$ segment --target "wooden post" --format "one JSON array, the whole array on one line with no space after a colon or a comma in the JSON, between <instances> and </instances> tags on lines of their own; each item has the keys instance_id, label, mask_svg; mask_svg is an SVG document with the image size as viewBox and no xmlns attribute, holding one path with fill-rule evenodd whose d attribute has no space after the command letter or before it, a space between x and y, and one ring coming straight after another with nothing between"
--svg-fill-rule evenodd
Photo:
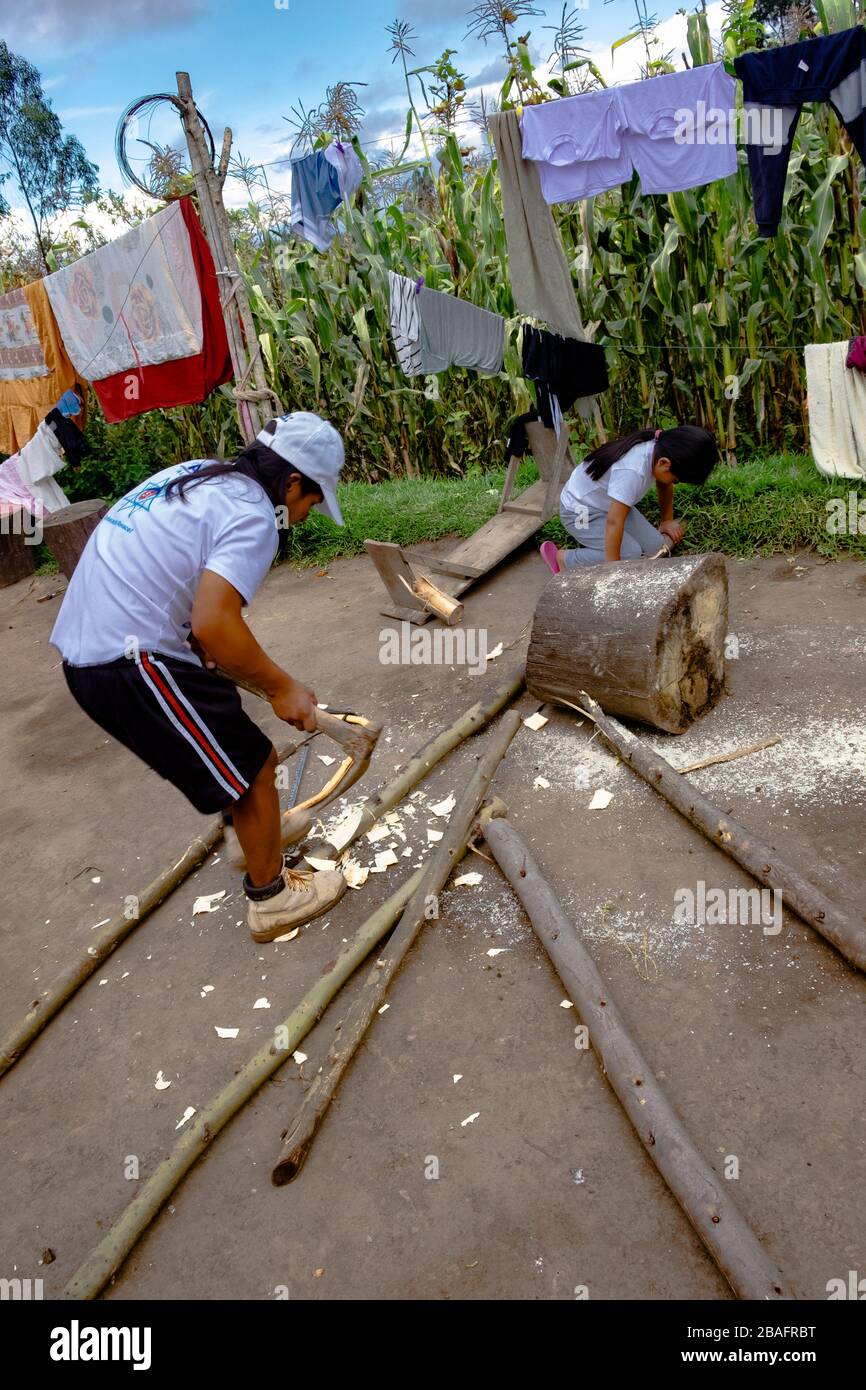
<instances>
[{"instance_id":1,"label":"wooden post","mask_svg":"<svg viewBox=\"0 0 866 1390\"><path fill-rule=\"evenodd\" d=\"M362 988L339 1025L324 1068L318 1072L284 1138L283 1146L271 1176L275 1185L282 1186L295 1178L304 1164L324 1116L345 1073L374 1018L384 1005L386 992L427 920L436 915L436 902L471 837L473 823L495 773L521 723L519 712L510 709L504 716L455 807L442 840L437 845L391 939L381 951Z\"/></svg>"},{"instance_id":2,"label":"wooden post","mask_svg":"<svg viewBox=\"0 0 866 1390\"><path fill-rule=\"evenodd\" d=\"M281 403L267 383L258 339L245 285L234 250L229 222L222 196L222 188L227 169L232 136L229 129L225 130L218 170L214 170L206 146L202 127L193 99L189 74L180 71L176 75L180 111L187 142L204 229L213 255L220 284L222 305L235 377L234 392L242 436L246 444L250 444L269 417L282 413Z\"/></svg>"},{"instance_id":3,"label":"wooden post","mask_svg":"<svg viewBox=\"0 0 866 1390\"><path fill-rule=\"evenodd\" d=\"M707 1250L739 1299L770 1301L792 1299L781 1274L725 1190L727 1185L710 1167L692 1141L632 1037L610 993L560 903L524 842L506 819L494 819L485 826L486 840L496 861L518 897L582 1021L605 1078L615 1092L644 1147Z\"/></svg>"},{"instance_id":4,"label":"wooden post","mask_svg":"<svg viewBox=\"0 0 866 1390\"><path fill-rule=\"evenodd\" d=\"M866 972L866 923L834 903L793 865L782 860L771 846L713 804L658 753L604 713L600 705L585 692L579 695L579 707L595 724L606 743L640 776L715 845L747 870L761 885L779 893L784 907L796 914L825 938L857 969Z\"/></svg>"}]
</instances>

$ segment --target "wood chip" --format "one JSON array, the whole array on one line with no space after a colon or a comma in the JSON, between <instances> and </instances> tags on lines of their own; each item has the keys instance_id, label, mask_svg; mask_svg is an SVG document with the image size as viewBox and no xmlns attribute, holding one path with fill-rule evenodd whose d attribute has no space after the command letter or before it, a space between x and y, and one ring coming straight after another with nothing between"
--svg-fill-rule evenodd
<instances>
[{"instance_id":1,"label":"wood chip","mask_svg":"<svg viewBox=\"0 0 866 1390\"><path fill-rule=\"evenodd\" d=\"M474 1112L461 1121L461 1127L464 1127L472 1123L479 1117L481 1112Z\"/></svg>"},{"instance_id":2,"label":"wood chip","mask_svg":"<svg viewBox=\"0 0 866 1390\"><path fill-rule=\"evenodd\" d=\"M391 848L376 854L375 859L375 872L383 872L390 866L398 863L399 861L397 856Z\"/></svg>"},{"instance_id":3,"label":"wood chip","mask_svg":"<svg viewBox=\"0 0 866 1390\"><path fill-rule=\"evenodd\" d=\"M537 776L534 781L533 785L535 789L547 789L550 787L550 783L544 776Z\"/></svg>"},{"instance_id":4,"label":"wood chip","mask_svg":"<svg viewBox=\"0 0 866 1390\"><path fill-rule=\"evenodd\" d=\"M254 1003L254 1009L269 1009L271 1006L269 1000L263 996Z\"/></svg>"},{"instance_id":5,"label":"wood chip","mask_svg":"<svg viewBox=\"0 0 866 1390\"><path fill-rule=\"evenodd\" d=\"M342 869L343 875L349 887L355 889L360 889L367 880L370 871L368 867L363 867L350 857L343 864Z\"/></svg>"},{"instance_id":6,"label":"wood chip","mask_svg":"<svg viewBox=\"0 0 866 1390\"><path fill-rule=\"evenodd\" d=\"M374 844L387 837L391 836L393 832L387 824L377 823L366 833L366 837L369 842Z\"/></svg>"},{"instance_id":7,"label":"wood chip","mask_svg":"<svg viewBox=\"0 0 866 1390\"><path fill-rule=\"evenodd\" d=\"M196 1112L196 1108L189 1106L191 1107L187 1107L183 1115L176 1125L176 1130L178 1130L194 1116Z\"/></svg>"},{"instance_id":8,"label":"wood chip","mask_svg":"<svg viewBox=\"0 0 866 1390\"><path fill-rule=\"evenodd\" d=\"M427 831L427 838L429 843L434 843L441 840L443 837L443 832L428 828Z\"/></svg>"},{"instance_id":9,"label":"wood chip","mask_svg":"<svg viewBox=\"0 0 866 1390\"><path fill-rule=\"evenodd\" d=\"M293 1059L298 1065L302 1065L308 1058L308 1055L299 1050L293 1051Z\"/></svg>"},{"instance_id":10,"label":"wood chip","mask_svg":"<svg viewBox=\"0 0 866 1390\"><path fill-rule=\"evenodd\" d=\"M193 916L205 913L209 913L217 911L222 899L226 898L226 890L221 891L213 894L198 896L195 900L193 906Z\"/></svg>"},{"instance_id":11,"label":"wood chip","mask_svg":"<svg viewBox=\"0 0 866 1390\"><path fill-rule=\"evenodd\" d=\"M215 1031L220 1039L230 1039L237 1038L239 1034L239 1028L222 1028L215 1025Z\"/></svg>"},{"instance_id":12,"label":"wood chip","mask_svg":"<svg viewBox=\"0 0 866 1390\"><path fill-rule=\"evenodd\" d=\"M155 1082L155 1088L158 1090L164 1090L169 1088L172 1084L170 1080L166 1080L161 1069L157 1074Z\"/></svg>"},{"instance_id":13,"label":"wood chip","mask_svg":"<svg viewBox=\"0 0 866 1390\"><path fill-rule=\"evenodd\" d=\"M601 809L605 809L612 800L613 794L605 789L597 789L594 793L588 808L592 810Z\"/></svg>"},{"instance_id":14,"label":"wood chip","mask_svg":"<svg viewBox=\"0 0 866 1390\"><path fill-rule=\"evenodd\" d=\"M363 805L357 805L352 807L348 807L326 836L330 843L339 851L345 848L353 838L360 824L363 813Z\"/></svg>"},{"instance_id":15,"label":"wood chip","mask_svg":"<svg viewBox=\"0 0 866 1390\"><path fill-rule=\"evenodd\" d=\"M325 766L330 766L337 760L333 757L328 755L318 754L320 755L316 755L320 761L322 761Z\"/></svg>"},{"instance_id":16,"label":"wood chip","mask_svg":"<svg viewBox=\"0 0 866 1390\"><path fill-rule=\"evenodd\" d=\"M523 720L524 726L534 731L540 730L549 722L549 718L537 712Z\"/></svg>"},{"instance_id":17,"label":"wood chip","mask_svg":"<svg viewBox=\"0 0 866 1390\"><path fill-rule=\"evenodd\" d=\"M298 936L300 930L299 926L288 933L280 936L274 939L274 944L287 942L292 940Z\"/></svg>"},{"instance_id":18,"label":"wood chip","mask_svg":"<svg viewBox=\"0 0 866 1390\"><path fill-rule=\"evenodd\" d=\"M445 817L450 815L456 804L456 798L452 792L446 799L430 807L431 813L439 817Z\"/></svg>"},{"instance_id":19,"label":"wood chip","mask_svg":"<svg viewBox=\"0 0 866 1390\"><path fill-rule=\"evenodd\" d=\"M457 877L454 881L454 886L476 886L483 881L481 873L475 872L469 872Z\"/></svg>"}]
</instances>

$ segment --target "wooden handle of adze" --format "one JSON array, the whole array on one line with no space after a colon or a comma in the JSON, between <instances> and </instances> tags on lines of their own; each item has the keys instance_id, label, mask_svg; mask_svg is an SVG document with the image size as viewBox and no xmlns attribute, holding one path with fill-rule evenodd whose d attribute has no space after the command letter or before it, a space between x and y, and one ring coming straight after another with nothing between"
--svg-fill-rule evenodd
<instances>
[{"instance_id":1,"label":"wooden handle of adze","mask_svg":"<svg viewBox=\"0 0 866 1390\"><path fill-rule=\"evenodd\" d=\"M325 735L341 745L346 755L342 762L321 790L283 814L283 819L314 806L322 807L349 789L365 772L382 729L381 724L354 713L337 714L317 707L315 713L317 732ZM217 665L214 671L241 688L269 702L269 697L262 689L231 674Z\"/></svg>"}]
</instances>

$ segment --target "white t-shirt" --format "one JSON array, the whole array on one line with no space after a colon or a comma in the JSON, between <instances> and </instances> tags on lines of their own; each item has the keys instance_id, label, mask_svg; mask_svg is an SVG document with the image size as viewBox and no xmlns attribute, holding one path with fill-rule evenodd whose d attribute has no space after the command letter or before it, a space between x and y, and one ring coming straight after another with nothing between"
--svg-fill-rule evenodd
<instances>
[{"instance_id":1,"label":"white t-shirt","mask_svg":"<svg viewBox=\"0 0 866 1390\"><path fill-rule=\"evenodd\" d=\"M72 665L89 665L113 661L129 652L131 643L200 665L199 660L187 645L193 601L203 569L224 577L249 603L267 574L277 550L278 537L274 507L259 484L243 476L228 476L194 485L182 500L175 492L166 500L165 487L172 478L199 471L209 460L197 460L162 470L119 500L95 528L75 569L49 640Z\"/></svg>"},{"instance_id":2,"label":"white t-shirt","mask_svg":"<svg viewBox=\"0 0 866 1390\"><path fill-rule=\"evenodd\" d=\"M656 441L651 440L636 445L610 467L600 480L592 480L583 462L574 469L561 494L561 507L574 511L586 507L607 512L613 499L632 508L648 493L655 481L651 466Z\"/></svg>"}]
</instances>

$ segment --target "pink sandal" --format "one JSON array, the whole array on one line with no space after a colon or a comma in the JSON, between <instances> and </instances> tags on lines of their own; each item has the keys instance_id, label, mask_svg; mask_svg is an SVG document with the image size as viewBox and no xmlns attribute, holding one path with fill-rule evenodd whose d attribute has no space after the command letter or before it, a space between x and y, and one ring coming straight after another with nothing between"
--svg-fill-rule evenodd
<instances>
[{"instance_id":1,"label":"pink sandal","mask_svg":"<svg viewBox=\"0 0 866 1390\"><path fill-rule=\"evenodd\" d=\"M539 553L553 574L557 574L561 572L561 567L558 560L556 544L551 540L547 540L542 543Z\"/></svg>"}]
</instances>

